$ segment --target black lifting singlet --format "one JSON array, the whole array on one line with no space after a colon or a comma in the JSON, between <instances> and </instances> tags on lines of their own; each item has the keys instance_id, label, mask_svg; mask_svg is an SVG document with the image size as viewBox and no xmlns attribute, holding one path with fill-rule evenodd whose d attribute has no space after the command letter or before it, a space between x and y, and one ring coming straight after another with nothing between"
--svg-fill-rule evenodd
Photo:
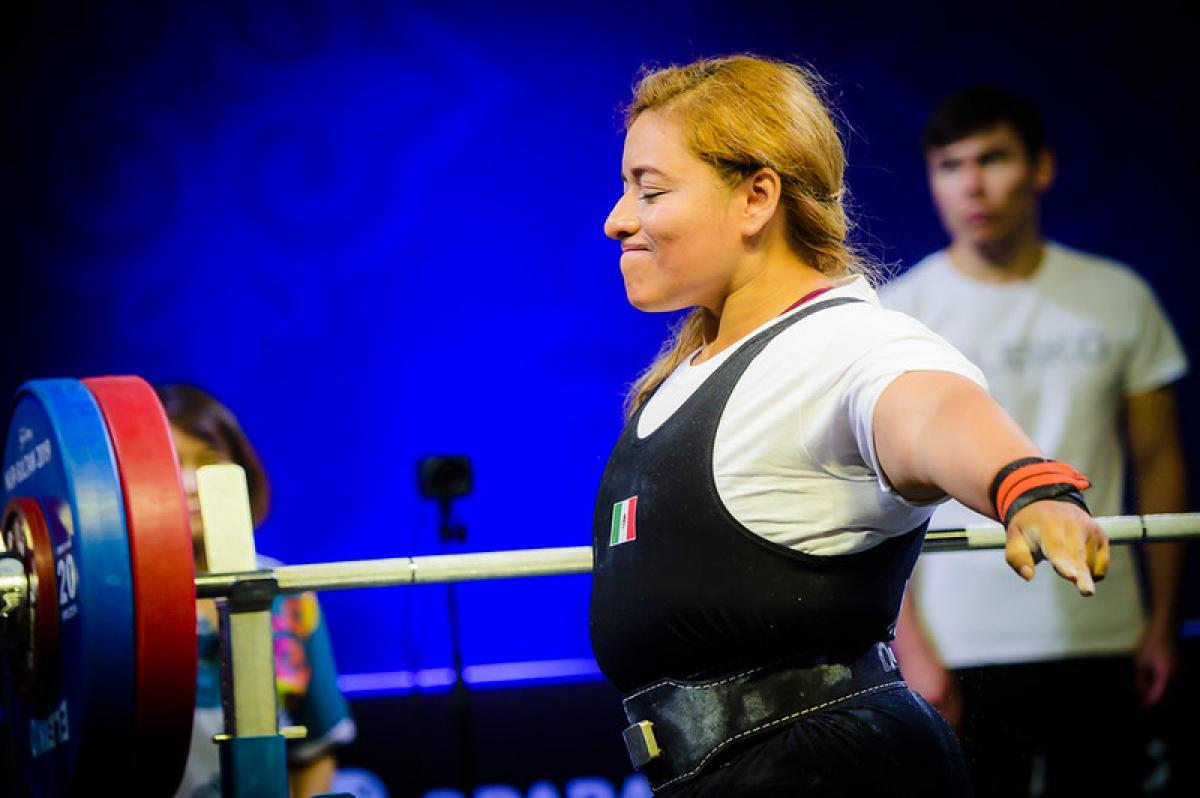
<instances>
[{"instance_id":1,"label":"black lifting singlet","mask_svg":"<svg viewBox=\"0 0 1200 798\"><path fill-rule=\"evenodd\" d=\"M786 656L813 657L854 655L871 643L890 639L905 584L920 548L925 526L853 555L810 556L761 538L735 520L719 498L713 475L713 448L718 424L735 385L754 358L780 333L814 313L861 300L839 297L804 308L747 341L710 375L676 412L648 437L639 439L636 432L641 410L628 422L607 463L594 512L594 557L590 625L594 654L604 675L625 693L663 677L685 678L722 673L748 665L769 663Z\"/></svg>"}]
</instances>

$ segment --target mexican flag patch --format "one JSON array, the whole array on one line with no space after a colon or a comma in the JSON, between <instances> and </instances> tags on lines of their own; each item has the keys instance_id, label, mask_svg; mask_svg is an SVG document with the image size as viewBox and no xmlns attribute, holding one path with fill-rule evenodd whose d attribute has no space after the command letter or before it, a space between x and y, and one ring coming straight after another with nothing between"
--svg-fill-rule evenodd
<instances>
[{"instance_id":1,"label":"mexican flag patch","mask_svg":"<svg viewBox=\"0 0 1200 798\"><path fill-rule=\"evenodd\" d=\"M610 547L636 539L636 517L637 495L614 504L611 527Z\"/></svg>"}]
</instances>

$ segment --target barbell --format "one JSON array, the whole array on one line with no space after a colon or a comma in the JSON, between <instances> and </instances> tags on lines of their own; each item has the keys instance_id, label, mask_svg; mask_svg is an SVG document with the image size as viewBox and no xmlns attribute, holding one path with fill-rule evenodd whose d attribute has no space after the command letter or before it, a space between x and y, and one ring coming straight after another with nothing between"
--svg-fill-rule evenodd
<instances>
[{"instance_id":1,"label":"barbell","mask_svg":"<svg viewBox=\"0 0 1200 798\"><path fill-rule=\"evenodd\" d=\"M198 478L211 573L196 575L187 505L167 419L152 387L137 377L35 380L20 387L12 404L5 442L0 490L0 645L6 724L26 781L35 797L76 795L117 784L130 794L170 795L181 778L190 742L196 684L196 598L222 598L221 626L232 642L226 668L232 681L222 764L240 768L238 777L222 777L226 795L286 795L286 777L256 772L269 765L283 770L282 756L262 756L263 743L282 751L282 738L295 732L276 729L268 611L271 598L285 593L590 572L592 551L588 546L256 568L244 479L235 466L201 468ZM1183 539L1200 535L1200 513L1105 517L1098 520L1113 542ZM926 551L1003 547L1004 529L993 523L928 533Z\"/></svg>"}]
</instances>

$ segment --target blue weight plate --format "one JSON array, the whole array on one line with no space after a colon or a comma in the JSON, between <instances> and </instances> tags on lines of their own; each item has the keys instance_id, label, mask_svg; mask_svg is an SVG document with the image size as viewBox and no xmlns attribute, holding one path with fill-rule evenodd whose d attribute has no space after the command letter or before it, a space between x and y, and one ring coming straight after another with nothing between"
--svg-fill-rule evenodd
<instances>
[{"instance_id":1,"label":"blue weight plate","mask_svg":"<svg viewBox=\"0 0 1200 798\"><path fill-rule=\"evenodd\" d=\"M20 695L6 679L7 724L29 785L36 796L82 795L101 788L128 785L137 753L121 749L131 738L133 723L135 645L130 557L118 470L102 415L90 392L77 380L56 379L27 382L14 398L4 447L0 508L12 497L35 497L41 505L54 549L59 619L59 673L41 707Z\"/></svg>"}]
</instances>

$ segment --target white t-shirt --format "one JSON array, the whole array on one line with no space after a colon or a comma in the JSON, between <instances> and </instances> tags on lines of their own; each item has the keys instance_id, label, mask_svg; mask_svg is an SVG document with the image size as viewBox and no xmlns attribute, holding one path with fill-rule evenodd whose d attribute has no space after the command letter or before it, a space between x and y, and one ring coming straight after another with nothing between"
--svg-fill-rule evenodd
<instances>
[{"instance_id":1,"label":"white t-shirt","mask_svg":"<svg viewBox=\"0 0 1200 798\"><path fill-rule=\"evenodd\" d=\"M855 297L866 300L816 312L780 334L752 361L734 389L717 427L712 467L719 496L734 518L749 530L769 540L808 554L833 555L860 551L919 526L929 517L933 506L908 503L890 488L879 467L873 443L873 416L878 397L892 380L909 370L951 371L983 385L981 372L937 335L907 316L881 308L873 290L863 278L851 278L802 307L837 297ZM644 438L670 417L704 380L748 340L750 336L697 366L684 361L650 398L639 420L637 434ZM785 314L762 325L755 333L787 318Z\"/></svg>"},{"instance_id":2,"label":"white t-shirt","mask_svg":"<svg viewBox=\"0 0 1200 798\"><path fill-rule=\"evenodd\" d=\"M1125 266L1049 243L1039 268L1030 279L1004 283L981 282L956 271L944 253L934 253L880 290L886 306L910 314L943 336L983 370L994 398L1011 413L1046 455L1073 464L1094 483L1084 495L1094 515L1113 515L1121 512L1124 468L1119 416L1124 398L1168 384L1186 373L1186 359L1170 325L1147 285ZM1132 551L1115 545L1109 574L1091 598L1082 598L1074 587L1042 567L1032 583L1026 583L988 552L940 553L920 558L914 582L918 610L946 664L956 667L1130 652L1142 632L1143 612ZM948 502L936 511L930 528L949 528L987 520L955 502Z\"/></svg>"}]
</instances>

